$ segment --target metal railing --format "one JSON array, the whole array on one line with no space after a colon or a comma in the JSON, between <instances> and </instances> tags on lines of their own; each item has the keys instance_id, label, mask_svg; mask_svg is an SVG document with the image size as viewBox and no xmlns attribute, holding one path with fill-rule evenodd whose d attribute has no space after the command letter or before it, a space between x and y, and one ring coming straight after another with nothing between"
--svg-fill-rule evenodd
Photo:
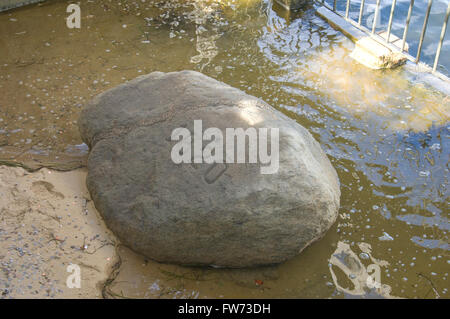
<instances>
[{"instance_id":1,"label":"metal railing","mask_svg":"<svg viewBox=\"0 0 450 319\"><path fill-rule=\"evenodd\" d=\"M342 1L346 1L345 14L342 13L337 10L337 0L333 0L332 7L325 2L325 0L315 0L318 4L323 6L332 11L336 14L343 18L357 28L388 47L404 54L407 59L417 64L420 61L424 39L426 32L433 0L428 0L427 7L425 13L424 20L420 35L416 56L413 56L408 53L406 48L406 40L409 29L414 3L414 0L411 0L405 22L403 34L401 41L401 47L392 44L390 40L395 9L396 9L397 0L392 0L391 8L386 32L387 36L383 37L376 33L377 23L379 19L380 9L380 0L376 0L373 23L370 29L364 26L362 22L365 4L365 0L361 0L358 17L357 21L349 17L349 13L351 4L351 0L340 0ZM449 0L443 22L439 40L433 64L430 68L432 73L436 73L439 60L450 14L450 0Z\"/></svg>"}]
</instances>

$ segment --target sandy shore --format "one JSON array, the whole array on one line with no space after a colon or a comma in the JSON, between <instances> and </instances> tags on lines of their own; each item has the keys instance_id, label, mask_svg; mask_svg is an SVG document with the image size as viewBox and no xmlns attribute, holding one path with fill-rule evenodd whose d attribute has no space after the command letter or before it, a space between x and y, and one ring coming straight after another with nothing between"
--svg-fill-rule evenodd
<instances>
[{"instance_id":1,"label":"sandy shore","mask_svg":"<svg viewBox=\"0 0 450 319\"><path fill-rule=\"evenodd\" d=\"M81 169L69 172L57 172L44 169L34 173L29 173L21 168L0 166L0 293L2 298L49 298L92 298L101 297L101 286L111 272L111 268L117 261L115 246L117 242L114 236L105 226L94 207L85 185L86 170ZM65 281L71 273L66 271L69 264L77 264L80 268L81 288L68 288Z\"/></svg>"}]
</instances>

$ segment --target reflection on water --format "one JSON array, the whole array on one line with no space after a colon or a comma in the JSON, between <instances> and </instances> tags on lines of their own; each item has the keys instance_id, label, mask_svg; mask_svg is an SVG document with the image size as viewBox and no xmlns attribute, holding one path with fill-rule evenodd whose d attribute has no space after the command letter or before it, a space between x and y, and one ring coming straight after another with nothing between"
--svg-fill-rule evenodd
<instances>
[{"instance_id":1,"label":"reflection on water","mask_svg":"<svg viewBox=\"0 0 450 319\"><path fill-rule=\"evenodd\" d=\"M402 71L396 70L387 72L381 71L372 71L357 63L349 57L353 45L346 41L340 41L333 46L324 45L321 41L320 31L311 30L310 22L299 19L290 24L276 15L271 15L268 20L267 27L263 29L263 36L259 39L258 44L268 58L279 67L279 73L271 78L281 84L281 88L291 95L308 96L311 90L318 91L330 100L329 103L337 106L357 117L379 115L390 120L385 123L395 130L412 129L416 131L424 131L434 124L440 126L448 122L450 115L450 99L442 94L435 94L420 84L412 84Z\"/></svg>"},{"instance_id":2,"label":"reflection on water","mask_svg":"<svg viewBox=\"0 0 450 319\"><path fill-rule=\"evenodd\" d=\"M266 0L204 1L104 1L81 1L82 27L79 31L65 28L66 1L49 2L41 6L32 6L0 14L0 160L15 158L21 161L50 162L54 167L85 157L87 150L79 138L76 122L81 107L93 96L124 81L149 72L194 69L263 99L307 128L321 144L338 172L342 189L340 218L324 238L307 249L299 256L277 267L245 270L199 269L147 262L146 266L127 263L127 252L123 251L123 267L114 288L131 296L164 297L333 297L338 298L362 295L361 289L371 296L426 297L448 297L449 243L448 183L449 155L449 97L417 81L415 75L403 69L380 71L367 70L348 57L353 44L309 10L287 15ZM347 269L336 260L336 253L345 252L362 273L353 279L335 264ZM363 287L372 271L369 264L379 264L382 289L372 293ZM352 290L356 282L360 289Z\"/></svg>"},{"instance_id":3,"label":"reflection on water","mask_svg":"<svg viewBox=\"0 0 450 319\"><path fill-rule=\"evenodd\" d=\"M214 57L218 54L218 51L215 42L220 36L217 31L217 27L212 23L207 23L217 17L218 12L214 9L218 7L218 3L212 3L210 7L203 1L196 0L193 4L194 8L193 13L195 17L196 31L196 48L198 55L191 57L190 62L196 64L201 63L205 58L207 62L201 66L200 71L202 71L204 66L210 63ZM208 27L212 28L212 30L208 31Z\"/></svg>"},{"instance_id":4,"label":"reflection on water","mask_svg":"<svg viewBox=\"0 0 450 319\"><path fill-rule=\"evenodd\" d=\"M433 65L436 52L448 4L448 0L434 0L431 9L423 44L420 60L431 66ZM415 0L411 17L406 41L409 45L409 53L416 58L421 33L428 4L428 0ZM407 16L411 0L397 0L394 13L391 32L402 40ZM448 76L450 75L450 38L447 36L443 43L441 54L437 70ZM390 13L392 4L392 0L380 0L380 12L377 23L377 31L387 30ZM370 30L372 30L374 14L377 0L366 0L361 24ZM355 21L358 21L361 3L361 0L352 0L350 4L349 17ZM337 0L337 10L344 14L346 9L346 1L342 0ZM333 6L333 0L324 1L331 7Z\"/></svg>"}]
</instances>

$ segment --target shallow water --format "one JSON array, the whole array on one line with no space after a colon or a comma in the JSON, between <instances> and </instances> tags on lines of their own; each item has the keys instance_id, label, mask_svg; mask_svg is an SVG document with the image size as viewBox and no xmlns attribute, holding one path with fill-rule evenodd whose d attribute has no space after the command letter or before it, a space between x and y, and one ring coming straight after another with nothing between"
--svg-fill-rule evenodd
<instances>
[{"instance_id":1,"label":"shallow water","mask_svg":"<svg viewBox=\"0 0 450 319\"><path fill-rule=\"evenodd\" d=\"M448 274L450 267L448 192L450 98L420 82L420 77L402 69L382 71L367 70L348 57L354 44L315 15L312 9L288 15L267 0L213 1L104 1L81 1L82 25L80 30L68 29L65 24L67 1L51 1L0 14L0 160L15 160L33 167L41 163L62 169L75 167L85 160L87 149L79 138L76 122L80 109L91 97L122 82L153 71L171 71L194 69L263 99L307 128L321 144L338 172L342 189L340 217L325 237L305 250L301 255L277 267L248 270L201 269L153 264L152 270L161 268L159 272L146 270L147 265L128 265L124 257L124 268L114 288L129 296L176 297L318 297L387 296L431 298L440 297L448 298ZM382 287L369 295L369 288L356 289L367 275L369 263L380 265Z\"/></svg>"}]
</instances>

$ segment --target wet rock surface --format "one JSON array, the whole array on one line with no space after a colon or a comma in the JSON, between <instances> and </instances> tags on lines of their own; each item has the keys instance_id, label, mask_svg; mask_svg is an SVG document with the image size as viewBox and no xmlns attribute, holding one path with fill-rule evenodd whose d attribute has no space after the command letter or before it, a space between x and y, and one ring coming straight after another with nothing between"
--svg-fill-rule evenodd
<instances>
[{"instance_id":1,"label":"wet rock surface","mask_svg":"<svg viewBox=\"0 0 450 319\"><path fill-rule=\"evenodd\" d=\"M224 267L242 267L280 263L296 255L312 242L323 236L337 217L340 193L337 175L320 146L304 128L259 99L192 70L168 73L154 72L119 86L98 96L82 111L79 122L81 136L91 149L88 161L87 185L95 204L108 226L127 246L157 261L191 265L208 265ZM238 164L174 163L171 158L171 151L176 142L171 140L172 131L177 128L186 128L193 132L194 120L201 120L204 129L213 127L225 132L227 128L279 128L279 170L274 174L261 174L262 164Z\"/></svg>"}]
</instances>

